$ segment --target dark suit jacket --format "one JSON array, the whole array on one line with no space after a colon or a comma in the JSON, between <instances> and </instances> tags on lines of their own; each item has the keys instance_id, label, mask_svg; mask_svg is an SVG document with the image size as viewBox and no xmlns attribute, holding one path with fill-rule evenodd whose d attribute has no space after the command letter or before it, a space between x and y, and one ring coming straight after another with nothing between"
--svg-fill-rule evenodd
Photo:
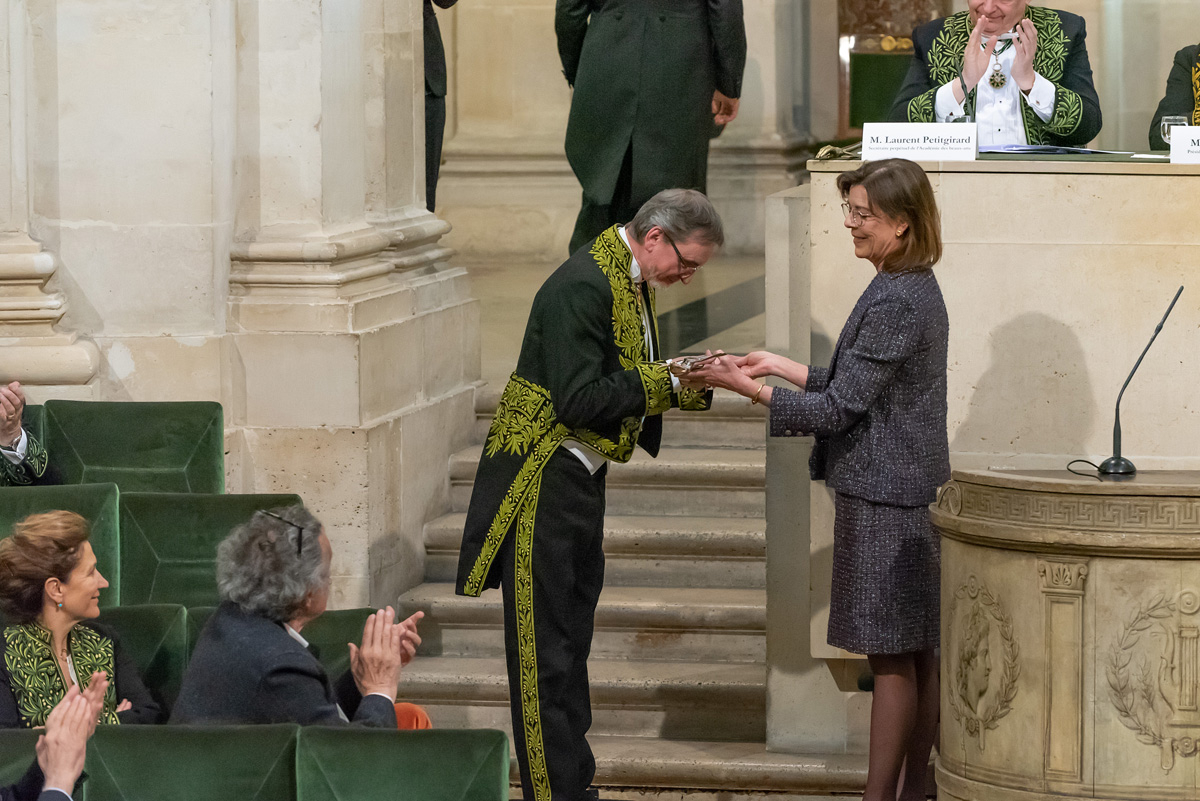
<instances>
[{"instance_id":1,"label":"dark suit jacket","mask_svg":"<svg viewBox=\"0 0 1200 801\"><path fill-rule=\"evenodd\" d=\"M1168 77L1165 94L1159 104L1152 121L1149 132L1149 142L1152 150L1168 150L1170 146L1161 138L1160 127L1161 119L1165 116L1186 116L1190 125L1200 125L1200 45L1191 45L1178 51Z\"/></svg>"},{"instance_id":2,"label":"dark suit jacket","mask_svg":"<svg viewBox=\"0 0 1200 801\"><path fill-rule=\"evenodd\" d=\"M934 501L937 488L950 478L947 425L947 365L948 319L940 288L931 269L893 275L879 272L859 299L843 329L828 368L811 367L804 394L780 388L773 392L770 421L772 436L816 435L817 441L809 464L813 480L824 479L830 489L880 503L905 506L925 505Z\"/></svg>"},{"instance_id":3,"label":"dark suit jacket","mask_svg":"<svg viewBox=\"0 0 1200 801\"><path fill-rule=\"evenodd\" d=\"M741 0L557 0L555 23L558 48L566 79L574 88L566 138L566 154L587 198L603 206L611 202L626 152L633 143L632 204L634 209L662 189L677 187L705 190L708 142L714 132L711 105L714 89L732 98L739 98L747 48Z\"/></svg>"},{"instance_id":4,"label":"dark suit jacket","mask_svg":"<svg viewBox=\"0 0 1200 801\"><path fill-rule=\"evenodd\" d=\"M71 797L57 790L42 790L45 780L35 757L30 767L16 784L0 788L0 801L45 801L71 801Z\"/></svg>"},{"instance_id":5,"label":"dark suit jacket","mask_svg":"<svg viewBox=\"0 0 1200 801\"><path fill-rule=\"evenodd\" d=\"M1102 116L1086 48L1086 29L1084 19L1071 13L1029 5L1025 15L1034 23L1038 36L1038 45L1034 60L1034 70L1055 85L1055 106L1050 120L1044 123L1026 103L1021 103L1027 141L1034 145L1082 146L1096 137L1101 130ZM894 122L934 122L935 93L942 86L959 77L971 28L968 12L964 11L920 26L913 31L914 57L890 115ZM975 91L973 87L966 105L973 115Z\"/></svg>"},{"instance_id":6,"label":"dark suit jacket","mask_svg":"<svg viewBox=\"0 0 1200 801\"><path fill-rule=\"evenodd\" d=\"M437 19L431 0L424 0L423 9L424 62L426 93L441 97L447 95L447 69L444 48ZM454 5L458 0L434 0L440 8L448 8Z\"/></svg>"},{"instance_id":7,"label":"dark suit jacket","mask_svg":"<svg viewBox=\"0 0 1200 801\"><path fill-rule=\"evenodd\" d=\"M130 709L116 714L121 724L155 724L163 720L163 712L142 681L139 669L133 657L122 646L114 630L100 624L86 620L78 625L91 629L112 642L113 656L114 688L109 688L116 703L128 698L132 705ZM10 672L6 639L0 635L0 728L16 728L24 725L18 710L17 700L13 690L13 678ZM57 704L61 696L49 700L50 705ZM45 654L49 659L50 649L47 643Z\"/></svg>"},{"instance_id":8,"label":"dark suit jacket","mask_svg":"<svg viewBox=\"0 0 1200 801\"><path fill-rule=\"evenodd\" d=\"M336 710L339 704L353 723L365 726L396 729L394 705L381 695L360 696L349 670L333 685L318 659L287 633L283 625L244 611L235 603L223 601L203 629L185 673L180 692L171 717L171 724L220 724L285 723L331 725L344 725Z\"/></svg>"},{"instance_id":9,"label":"dark suit jacket","mask_svg":"<svg viewBox=\"0 0 1200 801\"><path fill-rule=\"evenodd\" d=\"M661 413L674 406L692 410L708 409L712 394L683 389L674 393L668 368L662 360L651 361L646 347L639 288L630 277L632 257L613 226L573 255L550 276L535 296L516 369L504 390L476 474L460 552L457 593L475 596L499 584L501 571L493 561L530 484L530 476L539 476L557 447L568 437L586 444L616 462L628 462L636 445L656 457L662 436ZM654 321L654 294L649 289L650 317ZM652 341L657 352L657 330L652 326Z\"/></svg>"}]
</instances>

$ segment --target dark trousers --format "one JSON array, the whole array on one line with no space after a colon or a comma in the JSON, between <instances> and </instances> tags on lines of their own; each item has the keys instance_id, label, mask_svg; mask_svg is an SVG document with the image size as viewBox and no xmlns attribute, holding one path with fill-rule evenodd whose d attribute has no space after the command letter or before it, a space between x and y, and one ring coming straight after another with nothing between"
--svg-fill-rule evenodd
<instances>
[{"instance_id":1,"label":"dark trousers","mask_svg":"<svg viewBox=\"0 0 1200 801\"><path fill-rule=\"evenodd\" d=\"M444 96L435 95L427 91L425 95L426 153L426 190L428 211L434 212L436 189L440 169L446 112L446 101Z\"/></svg>"},{"instance_id":2,"label":"dark trousers","mask_svg":"<svg viewBox=\"0 0 1200 801\"><path fill-rule=\"evenodd\" d=\"M585 193L582 199L582 204L569 245L569 253L573 253L615 224L623 224L631 221L641 204L634 205L632 197L632 142L626 152L611 201L607 204L598 204L590 201Z\"/></svg>"},{"instance_id":3,"label":"dark trousers","mask_svg":"<svg viewBox=\"0 0 1200 801\"><path fill-rule=\"evenodd\" d=\"M602 547L606 465L593 477L573 454L559 448L542 471L532 525L520 515L501 552L506 652L514 737L525 801L583 801L595 774L595 761L585 737L591 721L587 659L590 651L596 607L603 583L604 559Z\"/></svg>"}]
</instances>

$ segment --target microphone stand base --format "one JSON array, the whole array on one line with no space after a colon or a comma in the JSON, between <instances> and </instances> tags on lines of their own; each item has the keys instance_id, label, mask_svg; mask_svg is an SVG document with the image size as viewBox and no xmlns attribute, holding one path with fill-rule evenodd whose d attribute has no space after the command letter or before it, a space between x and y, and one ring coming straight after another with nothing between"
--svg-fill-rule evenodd
<instances>
[{"instance_id":1,"label":"microphone stand base","mask_svg":"<svg viewBox=\"0 0 1200 801\"><path fill-rule=\"evenodd\" d=\"M1120 456L1113 456L1103 461L1099 466L1098 471L1101 475L1106 475L1120 477L1132 477L1136 472L1136 468L1130 460Z\"/></svg>"}]
</instances>

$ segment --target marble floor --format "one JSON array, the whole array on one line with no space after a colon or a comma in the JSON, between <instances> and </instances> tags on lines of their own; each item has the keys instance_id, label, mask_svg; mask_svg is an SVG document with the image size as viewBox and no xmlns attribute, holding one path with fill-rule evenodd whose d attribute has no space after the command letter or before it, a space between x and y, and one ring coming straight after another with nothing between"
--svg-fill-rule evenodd
<instances>
[{"instance_id":1,"label":"marble floor","mask_svg":"<svg viewBox=\"0 0 1200 801\"><path fill-rule=\"evenodd\" d=\"M707 348L744 352L763 347L765 340L764 305L764 263L761 256L718 256L700 270L688 285L679 284L659 291L656 298L662 349L665 354L678 355L701 353ZM514 367L518 356L525 325L535 292L559 264L553 263L488 261L484 262L458 262L470 272L473 295L481 300L482 378L490 384L503 383Z\"/></svg>"}]
</instances>

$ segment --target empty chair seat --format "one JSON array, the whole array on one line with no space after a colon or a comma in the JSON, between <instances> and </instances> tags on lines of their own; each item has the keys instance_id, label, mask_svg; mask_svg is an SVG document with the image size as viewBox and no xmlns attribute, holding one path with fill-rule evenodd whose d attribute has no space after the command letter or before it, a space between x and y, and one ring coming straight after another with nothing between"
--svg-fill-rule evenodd
<instances>
[{"instance_id":1,"label":"empty chair seat","mask_svg":"<svg viewBox=\"0 0 1200 801\"><path fill-rule=\"evenodd\" d=\"M189 652L188 644L186 610L182 606L169 604L154 604L115 607L104 609L98 622L111 628L118 636L123 647L137 663L143 682L163 711L165 722L178 695Z\"/></svg>"},{"instance_id":2,"label":"empty chair seat","mask_svg":"<svg viewBox=\"0 0 1200 801\"><path fill-rule=\"evenodd\" d=\"M223 416L221 405L214 402L99 402L49 400L45 405L45 441L55 478L66 484L114 482L124 491L224 493Z\"/></svg>"},{"instance_id":3,"label":"empty chair seat","mask_svg":"<svg viewBox=\"0 0 1200 801\"><path fill-rule=\"evenodd\" d=\"M100 606L114 606L119 603L121 582L118 498L118 487L111 483L57 486L9 487L0 488L0 538L11 535L15 523L32 514L60 510L73 511L88 520L91 531L89 541L96 555L98 568L109 583L109 587L101 591Z\"/></svg>"},{"instance_id":4,"label":"empty chair seat","mask_svg":"<svg viewBox=\"0 0 1200 801\"><path fill-rule=\"evenodd\" d=\"M122 585L121 604L168 603L194 607L215 606L218 602L215 572L216 547L234 527L249 520L255 511L300 504L300 497L292 494L262 494L228 495L184 493L125 493L120 496L121 554L122 575L129 577Z\"/></svg>"}]
</instances>

